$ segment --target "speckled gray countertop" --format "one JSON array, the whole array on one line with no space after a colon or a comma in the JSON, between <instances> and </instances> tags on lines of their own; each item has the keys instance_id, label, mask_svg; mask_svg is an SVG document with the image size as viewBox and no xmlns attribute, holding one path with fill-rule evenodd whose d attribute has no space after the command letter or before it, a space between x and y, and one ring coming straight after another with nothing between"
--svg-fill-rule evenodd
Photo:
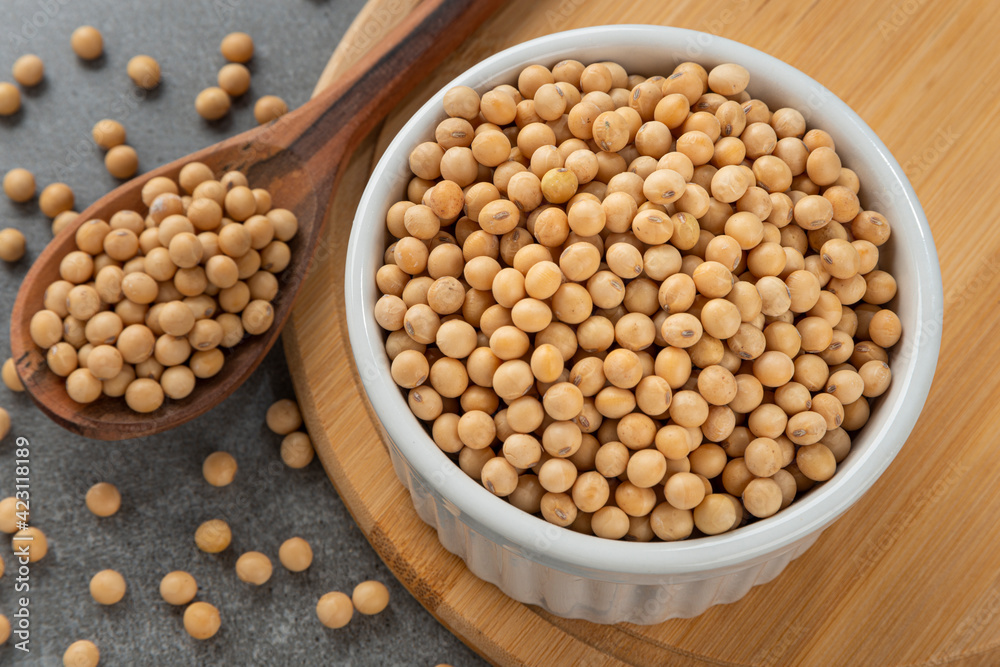
<instances>
[{"instance_id":1,"label":"speckled gray countertop","mask_svg":"<svg viewBox=\"0 0 1000 667\"><path fill-rule=\"evenodd\" d=\"M13 431L0 445L0 498L14 494L14 437L29 438L32 523L47 533L51 551L30 572L30 654L15 649L13 639L0 648L0 664L61 665L64 648L77 639L91 639L101 648L101 665L434 665L443 661L460 667L483 662L425 611L393 577L355 525L317 460L301 471L284 467L278 453L280 438L266 429L263 412L275 399L294 395L280 344L245 385L218 408L190 423L162 435L117 443L91 441L70 434L48 420L24 394L14 394L0 384L0 404L12 414ZM11 63L23 53L37 53L46 64L46 79L41 86L23 91L21 112L0 120L0 174L19 166L33 171L40 186L63 180L75 190L78 211L115 186L89 133L95 121L109 116L123 122L145 170L254 126L251 102L263 94L281 95L292 108L304 103L338 41L363 4L363 0L127 0L0 0L0 80L10 80ZM223 60L218 50L221 38L233 29L249 32L256 40L252 88L223 120L209 125L196 115L192 103L198 91L213 84ZM51 236L49 221L39 211L35 200L20 206L0 195L0 227L16 227L28 237L28 256L14 265L0 263L0 350L9 355L9 315L20 281ZM182 609L165 604L157 590L162 575L176 568L190 571L199 582L198 599L214 603L222 613L222 629L209 641L193 641L182 628ZM385 581L391 592L390 608L376 617L356 616L343 630L329 630L318 622L314 610L319 595L332 590L349 591L365 578ZM89 596L88 581L95 572L109 567L121 571L129 586L124 600L111 607L101 607ZM192 537L199 522L222 517L233 526L233 546L218 556L198 552ZM263 551L276 565L271 580L259 588L238 581L233 570L236 557L249 549ZM124 497L121 511L106 520L97 518L84 507L85 490L100 480L116 484ZM240 466L235 482L226 488L209 487L201 475L202 460L216 449L233 453ZM69 46L70 32L83 23L98 26L105 38L105 56L92 64L77 59ZM126 61L141 52L155 57L163 69L163 83L152 92L140 91L125 76ZM295 534L309 540L315 553L313 567L293 575L277 564L278 545ZM6 573L0 580L0 612L10 616L22 594L15 591L15 562L3 537Z\"/></svg>"}]
</instances>

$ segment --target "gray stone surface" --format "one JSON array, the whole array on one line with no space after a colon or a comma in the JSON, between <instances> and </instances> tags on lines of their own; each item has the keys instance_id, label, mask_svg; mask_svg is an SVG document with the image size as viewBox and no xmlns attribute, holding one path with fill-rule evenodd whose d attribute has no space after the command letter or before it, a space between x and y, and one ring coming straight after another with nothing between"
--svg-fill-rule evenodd
<instances>
[{"instance_id":1,"label":"gray stone surface","mask_svg":"<svg viewBox=\"0 0 1000 667\"><path fill-rule=\"evenodd\" d=\"M13 394L0 385L0 404L11 412L14 430L0 445L0 496L13 495L15 436L29 439L32 521L49 535L50 553L30 572L31 654L24 655L9 643L0 648L0 664L62 665L62 653L74 639L92 639L101 648L101 665L387 665L481 664L481 660L443 627L396 581L357 528L316 460L302 472L283 467L278 454L279 438L265 428L263 415L270 402L293 394L280 344L245 386L213 412L167 434L116 444L77 438L48 421L24 394ZM76 190L78 211L117 184L103 169L102 155L89 138L94 122L108 116L123 121L144 168L153 167L253 126L252 101L263 94L278 94L294 107L305 102L328 57L363 2L359 0L160 0L0 0L0 80L6 80L15 57L30 51L44 58L48 76L39 88L24 91L22 112L0 121L0 174L18 165L33 170L40 186L62 179ZM231 30L247 30L256 40L252 88L226 119L209 125L195 114L192 101L199 90L213 84L223 60L217 49L222 36ZM0 226L22 229L28 239L28 256L16 265L0 264L0 349L8 350L8 314L21 279L52 234L35 201L18 206L0 195ZM165 604L158 594L159 578L172 569L188 569L199 582L198 598L219 606L223 621L219 635L201 643L183 631L182 610ZM376 617L357 617L343 630L327 630L315 619L315 600L330 589L347 591L369 577L386 582L393 598L387 611ZM192 536L197 524L215 516L230 521L234 536L232 547L217 557L198 552ZM98 606L88 593L89 577L103 568L119 569L129 584L125 599L113 607ZM259 589L240 582L232 569L237 555L248 550L262 550L276 563L273 577ZM220 489L209 486L201 476L201 461L215 449L232 452L241 466L234 484ZM157 58L164 72L162 86L148 94L135 88L124 73L128 58L141 52ZM84 507L84 492L98 480L116 483L124 498L120 513L100 520ZM311 541L316 561L306 573L290 574L277 564L278 545L295 534ZM98 26L105 36L105 56L92 65L78 60L70 49L69 34L82 23ZM4 537L2 552L7 574L0 579L0 613L11 615L16 605L14 562Z\"/></svg>"}]
</instances>

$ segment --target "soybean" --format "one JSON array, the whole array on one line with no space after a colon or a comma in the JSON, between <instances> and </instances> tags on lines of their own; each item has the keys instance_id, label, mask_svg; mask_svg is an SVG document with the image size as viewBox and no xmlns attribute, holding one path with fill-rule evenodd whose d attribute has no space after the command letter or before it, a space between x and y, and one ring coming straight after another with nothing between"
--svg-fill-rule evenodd
<instances>
[{"instance_id":1,"label":"soybean","mask_svg":"<svg viewBox=\"0 0 1000 667\"><path fill-rule=\"evenodd\" d=\"M551 68L529 65L512 84L481 91L459 86L444 95L445 120L408 157L411 179L405 198L389 206L385 222L393 240L375 279L381 295L373 310L376 321L386 332L391 375L440 448L496 496L557 525L611 539L670 540L723 533L781 511L807 485L828 480L850 449L850 434L869 420L869 400L890 390L889 348L902 336L902 323L889 307L900 286L879 262L879 249L892 234L888 219L860 206L860 182L842 164L832 138L791 107L772 110L751 96L750 73L737 63L725 63L710 69L684 62L665 78L631 76L615 63L564 61Z\"/></svg>"}]
</instances>

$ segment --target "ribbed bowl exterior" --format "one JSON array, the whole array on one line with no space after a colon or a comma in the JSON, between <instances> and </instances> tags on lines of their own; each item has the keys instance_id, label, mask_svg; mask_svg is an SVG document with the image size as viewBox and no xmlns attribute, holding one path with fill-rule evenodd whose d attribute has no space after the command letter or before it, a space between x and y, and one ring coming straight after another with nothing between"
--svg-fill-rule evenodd
<instances>
[{"instance_id":1,"label":"ribbed bowl exterior","mask_svg":"<svg viewBox=\"0 0 1000 667\"><path fill-rule=\"evenodd\" d=\"M570 574L535 561L522 549L502 542L468 525L457 507L444 502L408 464L395 447L389 447L390 455L397 476L408 490L420 518L437 531L439 541L450 552L462 559L471 572L481 579L493 584L510 597L522 603L536 605L558 616L582 619L601 624L625 622L648 625L674 618L689 618L699 615L712 606L738 601L754 586L769 582L779 575L789 563L807 550L818 538L821 531L817 531L782 549L763 562L718 572L705 572L696 577L665 577L662 583L646 584L611 581ZM554 540L565 529L553 526Z\"/></svg>"}]
</instances>

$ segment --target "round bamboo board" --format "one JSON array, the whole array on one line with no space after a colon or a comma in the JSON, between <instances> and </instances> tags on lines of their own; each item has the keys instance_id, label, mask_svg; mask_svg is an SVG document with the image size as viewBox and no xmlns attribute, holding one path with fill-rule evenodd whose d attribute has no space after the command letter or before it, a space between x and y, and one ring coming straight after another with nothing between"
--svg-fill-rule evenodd
<instances>
[{"instance_id":1,"label":"round bamboo board","mask_svg":"<svg viewBox=\"0 0 1000 667\"><path fill-rule=\"evenodd\" d=\"M1000 466L993 465L1000 414L1000 385L990 370L1000 365L1000 347L989 343L1000 322L994 298L1000 288L1000 228L991 223L992 165L1000 134L995 112L1000 106L1000 60L994 37L1000 30L1000 15L984 0L931 3L862 2L812 3L772 0L734 0L723 5L690 1L617 3L606 0L515 0L498 13L416 90L360 148L344 178L328 230L283 338L297 393L318 454L345 504L382 558L425 607L467 644L496 664L847 665L999 664L1000 652L1000 522ZM665 24L708 31L745 42L795 65L840 95L878 132L905 168L921 198L937 240L945 282L946 312L942 351L935 384L920 422L904 450L871 492L772 583L755 588L740 602L713 608L700 617L652 626L600 626L556 617L513 601L477 578L438 544L434 531L419 520L402 485L395 479L376 421L362 395L349 348L343 309L343 260L353 212L376 156L417 106L450 78L485 56L513 44L554 31L610 22ZM371 0L335 54L317 87L333 79L414 6L414 0Z\"/></svg>"}]
</instances>

